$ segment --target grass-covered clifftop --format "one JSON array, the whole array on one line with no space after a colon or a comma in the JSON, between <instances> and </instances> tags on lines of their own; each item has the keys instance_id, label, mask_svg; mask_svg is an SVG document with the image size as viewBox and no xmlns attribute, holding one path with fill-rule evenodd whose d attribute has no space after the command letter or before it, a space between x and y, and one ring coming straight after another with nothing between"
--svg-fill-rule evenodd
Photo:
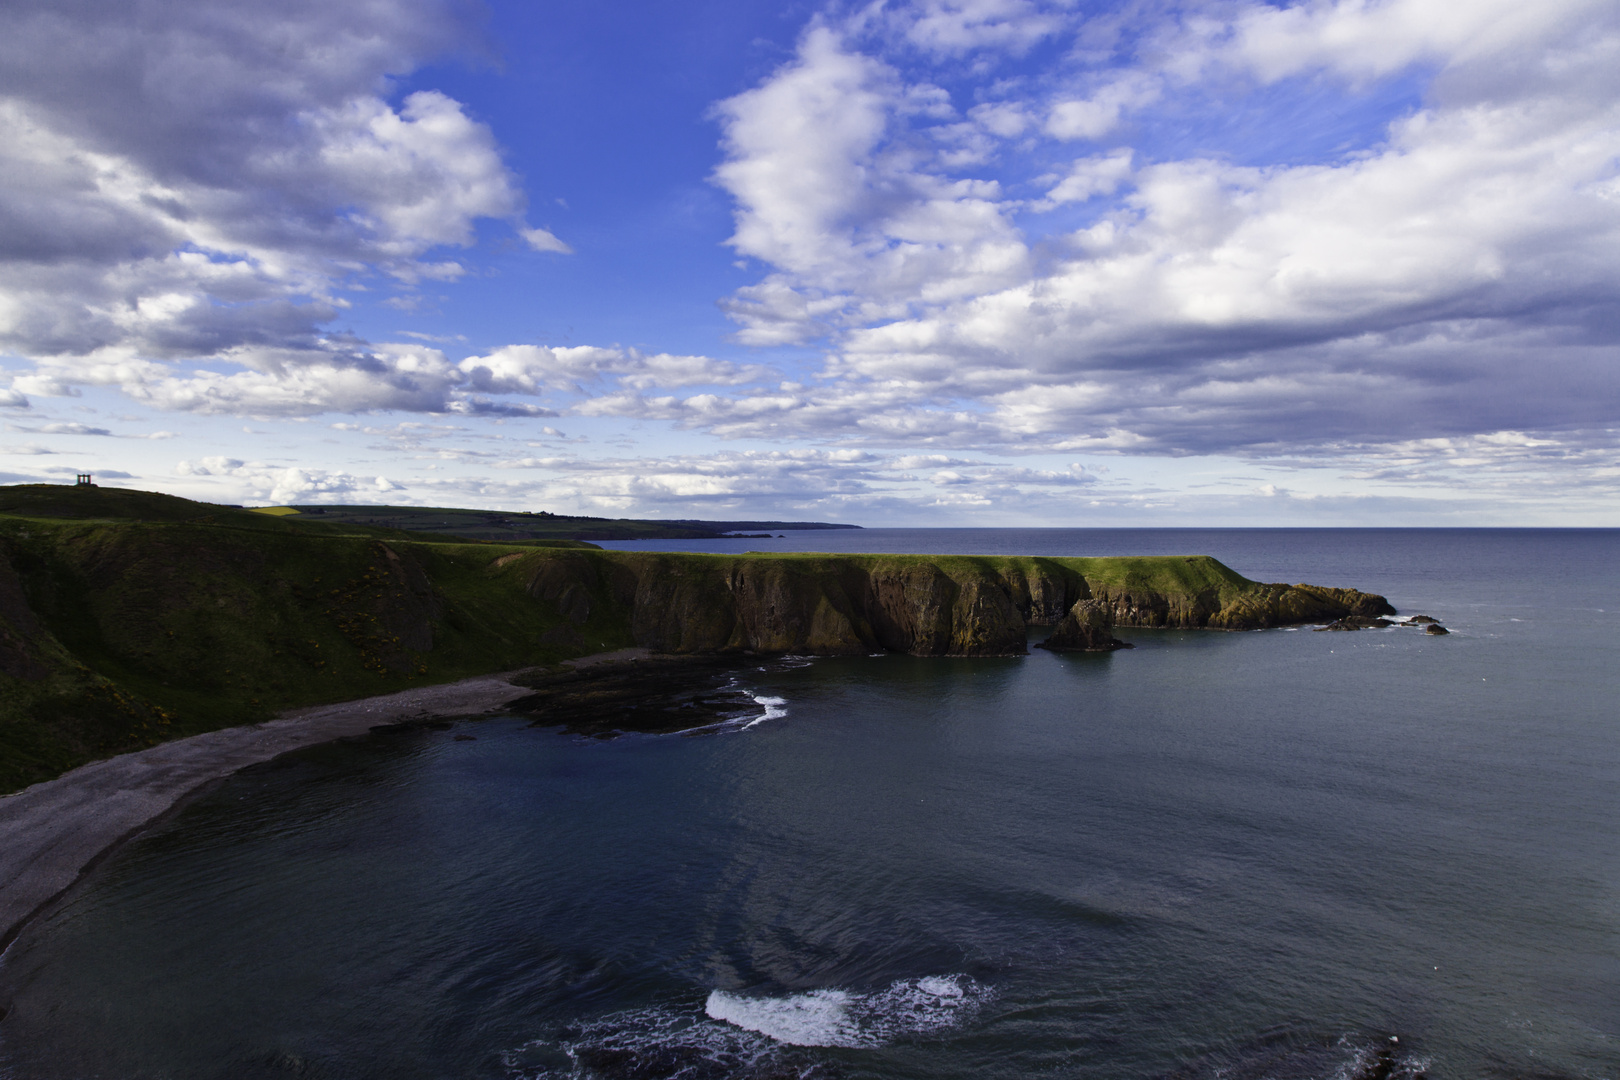
<instances>
[{"instance_id":1,"label":"grass-covered clifftop","mask_svg":"<svg viewBox=\"0 0 1620 1080\"><path fill-rule=\"evenodd\" d=\"M855 525L813 522L741 520L737 521L617 519L538 512L501 512L454 508L410 507L368 505L300 505L272 509L297 517L296 523L359 524L420 532L442 537L503 541L536 539L627 540L709 539L735 533L772 533L782 530L855 529Z\"/></svg>"},{"instance_id":2,"label":"grass-covered clifftop","mask_svg":"<svg viewBox=\"0 0 1620 1080\"><path fill-rule=\"evenodd\" d=\"M140 492L63 488L31 492L0 488L0 790L12 790L92 759L170 738L266 718L289 707L343 700L631 646L678 654L743 651L832 655L888 650L927 655L1001 655L1024 652L1028 625L1055 625L1081 599L1101 603L1117 625L1250 628L1390 611L1383 598L1344 590L1251 583L1209 557L1108 559L881 555L709 555L603 551L585 543L457 543L388 528L303 523Z\"/></svg>"}]
</instances>

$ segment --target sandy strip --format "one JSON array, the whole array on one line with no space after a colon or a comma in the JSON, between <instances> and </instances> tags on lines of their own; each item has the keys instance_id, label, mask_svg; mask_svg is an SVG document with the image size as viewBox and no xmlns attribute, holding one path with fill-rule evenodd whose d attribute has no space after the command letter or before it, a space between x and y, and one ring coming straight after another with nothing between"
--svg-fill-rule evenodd
<instances>
[{"instance_id":1,"label":"sandy strip","mask_svg":"<svg viewBox=\"0 0 1620 1080\"><path fill-rule=\"evenodd\" d=\"M27 921L67 890L103 856L177 806L184 797L251 764L267 761L287 752L349 736L365 734L374 726L439 716L465 716L490 712L534 691L507 681L516 671L348 702L289 711L269 722L206 733L92 763L0 799L0 948L9 944ZM646 650L623 650L571 662L576 665L639 659Z\"/></svg>"}]
</instances>

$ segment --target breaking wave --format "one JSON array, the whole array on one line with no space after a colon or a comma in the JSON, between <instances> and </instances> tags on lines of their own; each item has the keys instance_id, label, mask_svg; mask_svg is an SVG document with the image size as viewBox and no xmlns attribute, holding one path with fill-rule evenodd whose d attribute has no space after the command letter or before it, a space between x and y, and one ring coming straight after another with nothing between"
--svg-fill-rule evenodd
<instances>
[{"instance_id":1,"label":"breaking wave","mask_svg":"<svg viewBox=\"0 0 1620 1080\"><path fill-rule=\"evenodd\" d=\"M779 718L787 715L786 704L786 699L781 697L765 696L748 692L748 696L752 698L755 703L763 707L764 711L762 715L752 719L742 725L743 729L750 728L760 723Z\"/></svg>"},{"instance_id":2,"label":"breaking wave","mask_svg":"<svg viewBox=\"0 0 1620 1080\"><path fill-rule=\"evenodd\" d=\"M953 1029L973 1019L991 992L965 975L927 977L896 982L883 991L863 995L831 988L778 997L756 997L717 990L710 993L704 1009L709 1017L792 1046L861 1047L878 1046L904 1036L939 1033Z\"/></svg>"},{"instance_id":3,"label":"breaking wave","mask_svg":"<svg viewBox=\"0 0 1620 1080\"><path fill-rule=\"evenodd\" d=\"M813 1047L874 1048L901 1038L943 1034L969 1023L992 995L989 989L960 974L898 981L885 989L865 994L831 988L775 997L742 995L718 990L709 993L703 1013L658 1007L615 1013L572 1027L551 1040L538 1040L502 1056L511 1080L769 1080L832 1080L837 1065L813 1056Z\"/></svg>"}]
</instances>

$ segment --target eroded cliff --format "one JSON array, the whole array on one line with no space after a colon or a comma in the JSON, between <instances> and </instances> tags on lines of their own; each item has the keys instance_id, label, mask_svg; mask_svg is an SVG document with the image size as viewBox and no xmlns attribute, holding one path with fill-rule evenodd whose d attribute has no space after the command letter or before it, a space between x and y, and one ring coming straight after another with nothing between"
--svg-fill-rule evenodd
<instances>
[{"instance_id":1,"label":"eroded cliff","mask_svg":"<svg viewBox=\"0 0 1620 1080\"><path fill-rule=\"evenodd\" d=\"M65 521L0 514L0 789L9 790L97 757L178 736L261 719L289 707L341 700L633 646L672 654L781 653L844 655L891 651L923 655L984 656L1024 653L1030 626L1058 625L1083 605L1083 634L1061 633L1055 647L1108 648L1111 626L1245 629L1394 612L1382 598L1352 590L1254 583L1204 557L1120 559L850 555L708 555L612 552L591 548L421 541L396 533L289 530L247 513L200 520Z\"/></svg>"}]
</instances>

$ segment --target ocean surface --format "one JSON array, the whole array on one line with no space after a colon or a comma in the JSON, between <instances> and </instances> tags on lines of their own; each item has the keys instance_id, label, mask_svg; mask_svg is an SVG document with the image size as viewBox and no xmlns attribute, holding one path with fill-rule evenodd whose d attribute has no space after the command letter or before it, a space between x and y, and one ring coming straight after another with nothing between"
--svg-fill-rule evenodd
<instances>
[{"instance_id":1,"label":"ocean surface","mask_svg":"<svg viewBox=\"0 0 1620 1080\"><path fill-rule=\"evenodd\" d=\"M1213 555L1254 579L1352 586L1385 594L1402 612L1435 615L1453 631L1120 632L1138 647L1113 654L966 660L894 656L761 662L736 672L737 715L699 733L588 738L506 716L316 748L240 774L116 854L0 959L0 1076L11 1078L713 1078L1522 1078L1620 1078L1620 531L1595 530L870 530L788 534L785 539L610 546L698 549Z\"/></svg>"}]
</instances>

